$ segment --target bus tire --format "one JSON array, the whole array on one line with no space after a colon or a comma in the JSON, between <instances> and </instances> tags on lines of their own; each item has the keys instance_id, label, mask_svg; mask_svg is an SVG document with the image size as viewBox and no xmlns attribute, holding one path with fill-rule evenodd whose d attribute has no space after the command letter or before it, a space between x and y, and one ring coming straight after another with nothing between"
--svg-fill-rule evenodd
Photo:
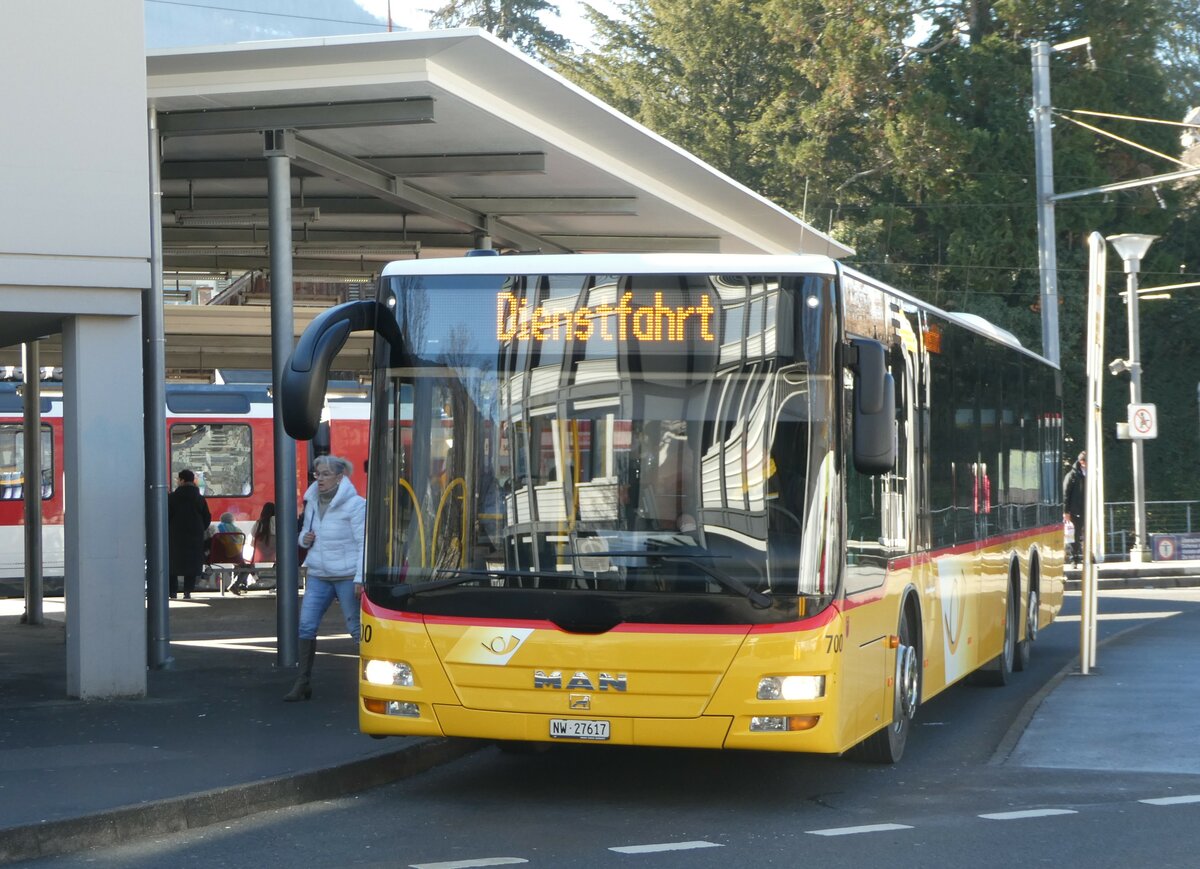
<instances>
[{"instance_id":1,"label":"bus tire","mask_svg":"<svg viewBox=\"0 0 1200 869\"><path fill-rule=\"evenodd\" d=\"M995 687L1006 686L1011 679L1017 654L1017 625L1019 605L1019 595L1016 588L1010 585L1005 604L1004 638L1001 652L996 658L977 672L975 681L979 684Z\"/></svg>"},{"instance_id":2,"label":"bus tire","mask_svg":"<svg viewBox=\"0 0 1200 869\"><path fill-rule=\"evenodd\" d=\"M899 762L902 757L920 699L921 681L921 657L918 631L913 611L907 605L903 608L899 622L895 672L893 682L893 701L892 720L888 725L865 739L856 747L852 754L855 758L866 762L892 764Z\"/></svg>"},{"instance_id":3,"label":"bus tire","mask_svg":"<svg viewBox=\"0 0 1200 869\"><path fill-rule=\"evenodd\" d=\"M1018 642L1013 668L1017 671L1025 671L1030 664L1033 643L1037 640L1038 628L1039 607L1038 584L1039 574L1037 560L1031 563L1030 578L1030 585L1027 602L1024 638Z\"/></svg>"}]
</instances>

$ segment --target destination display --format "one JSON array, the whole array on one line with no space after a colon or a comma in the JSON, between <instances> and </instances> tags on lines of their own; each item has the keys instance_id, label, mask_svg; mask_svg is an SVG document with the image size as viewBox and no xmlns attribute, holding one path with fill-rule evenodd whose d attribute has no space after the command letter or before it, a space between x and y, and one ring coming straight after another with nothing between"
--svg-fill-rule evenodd
<instances>
[{"instance_id":1,"label":"destination display","mask_svg":"<svg viewBox=\"0 0 1200 869\"><path fill-rule=\"evenodd\" d=\"M702 294L695 305L672 305L664 302L664 292L654 292L652 304L635 305L633 292L624 292L617 302L567 309L540 304L532 307L526 299L506 290L496 295L496 337L500 342L523 341L543 342L566 340L588 341L597 336L600 340L626 342L632 336L639 341L677 343L696 341L715 343L714 324L715 307L707 294Z\"/></svg>"}]
</instances>

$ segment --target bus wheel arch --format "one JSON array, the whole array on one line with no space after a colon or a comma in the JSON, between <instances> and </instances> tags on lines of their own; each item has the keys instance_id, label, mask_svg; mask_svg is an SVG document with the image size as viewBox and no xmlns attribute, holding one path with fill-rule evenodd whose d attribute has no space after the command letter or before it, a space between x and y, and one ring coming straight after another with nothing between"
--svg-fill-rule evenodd
<instances>
[{"instance_id":1,"label":"bus wheel arch","mask_svg":"<svg viewBox=\"0 0 1200 869\"><path fill-rule=\"evenodd\" d=\"M851 755L857 759L874 763L897 763L902 757L921 698L923 661L920 610L916 594L910 591L905 597L899 613L896 642L896 651L892 682L892 713L890 722L854 747Z\"/></svg>"},{"instance_id":2,"label":"bus wheel arch","mask_svg":"<svg viewBox=\"0 0 1200 869\"><path fill-rule=\"evenodd\" d=\"M1025 671L1030 663L1033 644L1037 638L1039 628L1040 584L1040 558L1036 548L1030 551L1028 590L1025 607L1024 636L1018 641L1014 663L1014 670ZM1018 574L1018 591L1020 586Z\"/></svg>"}]
</instances>

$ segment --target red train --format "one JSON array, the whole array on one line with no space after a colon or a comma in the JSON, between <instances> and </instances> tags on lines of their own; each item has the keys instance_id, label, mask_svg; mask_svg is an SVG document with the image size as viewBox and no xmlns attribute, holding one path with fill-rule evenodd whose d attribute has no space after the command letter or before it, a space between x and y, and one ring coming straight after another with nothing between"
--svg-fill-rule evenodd
<instances>
[{"instance_id":1,"label":"red train","mask_svg":"<svg viewBox=\"0 0 1200 869\"><path fill-rule=\"evenodd\" d=\"M168 384L166 391L169 468L166 475L172 486L179 469L193 469L215 520L229 511L248 538L264 504L274 498L273 408L266 384ZM23 594L24 553L23 514L23 403L14 383L0 383L0 596ZM42 384L42 440L43 571L50 594L61 588L64 557L64 510L62 405L61 390L53 384ZM355 467L353 483L364 494L369 434L369 405L363 388L351 384L344 390L333 384L327 397L328 419L315 441L297 444L297 488L301 497L309 482L308 470L317 453L332 453L349 459Z\"/></svg>"}]
</instances>

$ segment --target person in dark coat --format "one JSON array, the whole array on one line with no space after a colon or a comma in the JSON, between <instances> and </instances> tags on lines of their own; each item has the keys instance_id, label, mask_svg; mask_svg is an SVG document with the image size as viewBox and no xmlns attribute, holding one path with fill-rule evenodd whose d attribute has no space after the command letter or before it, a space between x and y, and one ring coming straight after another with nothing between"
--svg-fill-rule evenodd
<instances>
[{"instance_id":1,"label":"person in dark coat","mask_svg":"<svg viewBox=\"0 0 1200 869\"><path fill-rule=\"evenodd\" d=\"M1086 452L1080 452L1075 462L1063 480L1063 497L1064 523L1070 521L1074 527L1074 540L1070 548L1070 558L1075 565L1079 564L1082 557L1084 542L1084 524L1086 473Z\"/></svg>"},{"instance_id":2,"label":"person in dark coat","mask_svg":"<svg viewBox=\"0 0 1200 869\"><path fill-rule=\"evenodd\" d=\"M177 488L168 495L169 567L169 590L171 598L176 598L179 590L179 577L183 577L184 599L189 599L195 588L197 578L202 574L205 554L204 549L206 532L211 522L211 516L206 500L195 483L195 478L192 470L184 469L179 472Z\"/></svg>"}]
</instances>

